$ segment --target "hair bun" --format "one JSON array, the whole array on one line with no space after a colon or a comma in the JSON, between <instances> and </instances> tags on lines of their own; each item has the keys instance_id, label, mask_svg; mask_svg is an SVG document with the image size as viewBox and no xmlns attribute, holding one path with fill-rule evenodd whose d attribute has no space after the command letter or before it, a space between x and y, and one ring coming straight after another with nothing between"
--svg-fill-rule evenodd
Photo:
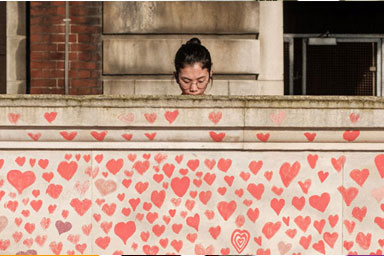
<instances>
[{"instance_id":1,"label":"hair bun","mask_svg":"<svg viewBox=\"0 0 384 256\"><path fill-rule=\"evenodd\" d=\"M188 41L187 42L186 44L197 44L201 45L201 42L198 38L194 37L196 38L192 38Z\"/></svg>"}]
</instances>

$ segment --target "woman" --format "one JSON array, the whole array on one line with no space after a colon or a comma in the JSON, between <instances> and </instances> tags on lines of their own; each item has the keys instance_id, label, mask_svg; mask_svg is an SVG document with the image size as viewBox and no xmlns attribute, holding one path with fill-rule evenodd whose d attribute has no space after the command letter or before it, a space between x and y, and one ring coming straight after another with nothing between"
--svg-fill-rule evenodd
<instances>
[{"instance_id":1,"label":"woman","mask_svg":"<svg viewBox=\"0 0 384 256\"><path fill-rule=\"evenodd\" d=\"M174 63L175 65L175 70L174 74L176 81L180 87L182 91L182 95L203 95L208 85L212 80L212 69L211 71L212 64L211 57L209 51L203 46L198 38L192 38L187 42L180 47L176 54Z\"/></svg>"}]
</instances>

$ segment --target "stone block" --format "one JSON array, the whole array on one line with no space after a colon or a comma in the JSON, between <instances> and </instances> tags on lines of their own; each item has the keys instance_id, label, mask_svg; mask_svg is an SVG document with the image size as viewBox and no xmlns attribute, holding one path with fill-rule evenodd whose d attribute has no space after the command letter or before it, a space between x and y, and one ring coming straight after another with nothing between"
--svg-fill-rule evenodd
<instances>
[{"instance_id":1,"label":"stone block","mask_svg":"<svg viewBox=\"0 0 384 256\"><path fill-rule=\"evenodd\" d=\"M26 6L25 8L26 3L21 1L11 1L6 3L6 16L9 17L13 17L11 18L7 18L7 36L25 36L26 34L26 15L25 17L26 10Z\"/></svg>"},{"instance_id":2,"label":"stone block","mask_svg":"<svg viewBox=\"0 0 384 256\"><path fill-rule=\"evenodd\" d=\"M106 95L133 95L135 94L134 85L134 81L132 80L106 80L104 81L103 82L103 94Z\"/></svg>"},{"instance_id":3,"label":"stone block","mask_svg":"<svg viewBox=\"0 0 384 256\"><path fill-rule=\"evenodd\" d=\"M26 47L26 39L24 38L15 37L11 37L7 39L7 80L10 81L21 80L25 80L26 78L26 69L25 65L20 64L25 63Z\"/></svg>"},{"instance_id":4,"label":"stone block","mask_svg":"<svg viewBox=\"0 0 384 256\"><path fill-rule=\"evenodd\" d=\"M172 74L174 70L173 64L175 55L179 47L186 42L181 39L105 39L103 43L104 74ZM258 40L246 39L203 39L202 44L206 46L211 54L214 73L225 74L259 74L259 65L260 49Z\"/></svg>"},{"instance_id":5,"label":"stone block","mask_svg":"<svg viewBox=\"0 0 384 256\"><path fill-rule=\"evenodd\" d=\"M25 94L26 92L26 81L21 80L19 81L7 81L6 95L7 94Z\"/></svg>"},{"instance_id":6,"label":"stone block","mask_svg":"<svg viewBox=\"0 0 384 256\"><path fill-rule=\"evenodd\" d=\"M144 2L136 1L126 2L104 2L104 33L109 34L141 34L160 33L175 34L179 33L226 34L233 34L258 33L259 29L259 2L253 2L197 1Z\"/></svg>"}]
</instances>

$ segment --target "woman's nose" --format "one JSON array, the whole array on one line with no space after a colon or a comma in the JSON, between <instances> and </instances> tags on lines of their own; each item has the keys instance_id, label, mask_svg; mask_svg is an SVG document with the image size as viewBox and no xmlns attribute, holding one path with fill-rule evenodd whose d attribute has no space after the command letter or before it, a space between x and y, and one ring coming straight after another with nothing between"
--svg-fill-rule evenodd
<instances>
[{"instance_id":1,"label":"woman's nose","mask_svg":"<svg viewBox=\"0 0 384 256\"><path fill-rule=\"evenodd\" d=\"M197 84L198 83L194 82L191 84L190 91L194 92L198 90Z\"/></svg>"}]
</instances>

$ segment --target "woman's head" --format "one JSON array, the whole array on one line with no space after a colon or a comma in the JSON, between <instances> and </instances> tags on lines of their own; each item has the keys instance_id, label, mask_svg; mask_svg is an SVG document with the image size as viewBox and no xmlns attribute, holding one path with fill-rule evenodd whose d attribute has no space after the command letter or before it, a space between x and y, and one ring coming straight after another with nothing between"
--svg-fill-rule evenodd
<instances>
[{"instance_id":1,"label":"woman's head","mask_svg":"<svg viewBox=\"0 0 384 256\"><path fill-rule=\"evenodd\" d=\"M179 49L176 54L174 63L175 65L175 74L176 81L179 85L182 91L182 94L191 95L202 95L207 87L212 78L212 63L210 54L208 50L203 46L198 38L191 38L187 43L182 45Z\"/></svg>"}]
</instances>

